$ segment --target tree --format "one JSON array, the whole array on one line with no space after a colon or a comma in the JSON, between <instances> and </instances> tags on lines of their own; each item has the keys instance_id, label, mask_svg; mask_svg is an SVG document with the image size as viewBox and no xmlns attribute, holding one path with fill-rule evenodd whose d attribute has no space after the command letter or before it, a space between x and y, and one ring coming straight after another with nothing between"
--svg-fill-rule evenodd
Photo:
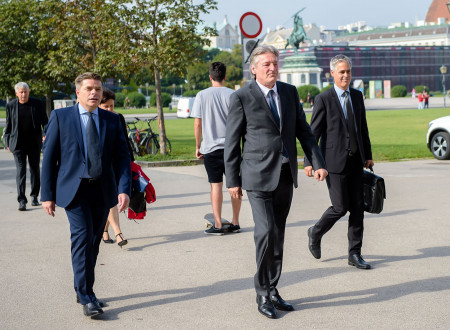
<instances>
[{"instance_id":1,"label":"tree","mask_svg":"<svg viewBox=\"0 0 450 330\"><path fill-rule=\"evenodd\" d=\"M315 85L302 85L304 86L297 87L297 89L299 96L300 99L303 99L304 103L305 101L306 103L308 91L311 95L311 98L314 99L316 95L317 95L321 92L320 91Z\"/></svg>"},{"instance_id":2,"label":"tree","mask_svg":"<svg viewBox=\"0 0 450 330\"><path fill-rule=\"evenodd\" d=\"M46 96L47 113L49 116L51 108L51 97L53 90L60 90L67 91L64 85L59 86L58 81L47 75L45 67L50 47L48 44L38 45L39 39L40 24L42 20L49 16L48 12L39 10L39 1L33 0L12 0L8 1L0 1L0 75L0 96L7 98L15 94L13 86L18 82L23 81L28 83L33 96Z\"/></svg>"},{"instance_id":3,"label":"tree","mask_svg":"<svg viewBox=\"0 0 450 330\"><path fill-rule=\"evenodd\" d=\"M397 86L393 86L391 90L391 96L394 98L401 97L405 97L407 94L407 90L405 86L401 85L395 85Z\"/></svg>"},{"instance_id":4,"label":"tree","mask_svg":"<svg viewBox=\"0 0 450 330\"><path fill-rule=\"evenodd\" d=\"M166 137L161 94L161 77L167 74L183 75L189 65L199 60L198 53L199 45L209 44L207 36L216 34L214 30L208 27L199 28L203 22L199 16L217 8L215 0L204 0L199 4L195 4L190 0L151 0L147 1L141 0L130 1L124 5L122 1L110 0L115 4L121 3L120 10L120 15L133 32L131 38L134 43L133 58L139 66L146 67L154 73L156 92L156 103L157 107L161 152L164 156L166 152L165 141Z\"/></svg>"}]
</instances>

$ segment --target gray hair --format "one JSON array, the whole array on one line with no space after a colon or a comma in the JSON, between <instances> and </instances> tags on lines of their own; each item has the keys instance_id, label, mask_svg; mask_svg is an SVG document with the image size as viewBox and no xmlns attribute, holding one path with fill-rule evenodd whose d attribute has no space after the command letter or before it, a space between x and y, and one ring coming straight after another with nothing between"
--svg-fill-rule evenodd
<instances>
[{"instance_id":1,"label":"gray hair","mask_svg":"<svg viewBox=\"0 0 450 330\"><path fill-rule=\"evenodd\" d=\"M342 54L341 54L334 56L330 61L330 70L335 71L336 69L337 64L341 62L347 62L350 67L351 70L352 66L352 62L350 58Z\"/></svg>"},{"instance_id":2,"label":"gray hair","mask_svg":"<svg viewBox=\"0 0 450 330\"><path fill-rule=\"evenodd\" d=\"M30 89L27 83L24 82L20 82L15 85L15 92L17 92L21 89L27 89L25 90L30 91Z\"/></svg>"},{"instance_id":3,"label":"gray hair","mask_svg":"<svg viewBox=\"0 0 450 330\"><path fill-rule=\"evenodd\" d=\"M256 66L258 59L259 55L261 55L267 53L271 53L276 56L277 60L279 56L279 52L274 46L268 45L260 45L253 50L250 56L250 70L251 76L254 80L256 77L251 71L251 66Z\"/></svg>"}]
</instances>

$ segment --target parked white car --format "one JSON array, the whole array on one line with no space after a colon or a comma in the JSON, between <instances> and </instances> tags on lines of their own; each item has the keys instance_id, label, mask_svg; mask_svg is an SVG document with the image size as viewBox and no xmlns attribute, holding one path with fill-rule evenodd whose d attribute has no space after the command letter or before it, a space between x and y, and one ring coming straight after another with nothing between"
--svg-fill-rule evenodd
<instances>
[{"instance_id":1,"label":"parked white car","mask_svg":"<svg viewBox=\"0 0 450 330\"><path fill-rule=\"evenodd\" d=\"M430 122L429 123L429 127L426 138L427 138L427 146L430 150L435 158L441 160L450 159L450 116L446 116L444 117L438 118Z\"/></svg>"},{"instance_id":2,"label":"parked white car","mask_svg":"<svg viewBox=\"0 0 450 330\"><path fill-rule=\"evenodd\" d=\"M182 97L178 100L177 111L177 117L180 118L189 118L191 115L192 110L195 98L196 97Z\"/></svg>"}]
</instances>

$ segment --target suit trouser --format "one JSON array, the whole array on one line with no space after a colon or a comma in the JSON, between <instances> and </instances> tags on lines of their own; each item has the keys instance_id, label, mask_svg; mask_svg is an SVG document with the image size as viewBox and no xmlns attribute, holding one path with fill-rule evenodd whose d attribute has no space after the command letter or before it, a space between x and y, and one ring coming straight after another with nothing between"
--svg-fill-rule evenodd
<instances>
[{"instance_id":1,"label":"suit trouser","mask_svg":"<svg viewBox=\"0 0 450 330\"><path fill-rule=\"evenodd\" d=\"M293 182L289 164L284 164L282 168L278 185L274 191L269 192L261 191L247 190L247 194L251 205L254 223L255 223L254 234L254 238L256 250L256 256L257 270L254 279L255 289L258 294L263 296L272 295L277 293L276 287L281 276L286 219L289 213L293 194Z\"/></svg>"},{"instance_id":2,"label":"suit trouser","mask_svg":"<svg viewBox=\"0 0 450 330\"><path fill-rule=\"evenodd\" d=\"M30 196L35 197L39 196L40 186L40 148L28 148L30 149L16 150L13 152L17 170L16 177L16 181L18 197L16 200L28 202L25 194L26 186L26 178L27 156L30 170L31 191Z\"/></svg>"},{"instance_id":3,"label":"suit trouser","mask_svg":"<svg viewBox=\"0 0 450 330\"><path fill-rule=\"evenodd\" d=\"M86 304L96 299L93 289L95 278L95 273L94 271L99 250L99 246L109 212L109 208L105 206L101 186L99 182L90 183L86 180L82 180L74 199L65 209L70 224L72 264L74 275L74 286L75 290L79 296L81 304Z\"/></svg>"},{"instance_id":4,"label":"suit trouser","mask_svg":"<svg viewBox=\"0 0 450 330\"><path fill-rule=\"evenodd\" d=\"M364 227L363 221L364 217L363 186L363 168L360 156L358 154L347 158L345 171L341 174L329 173L326 180L332 205L326 210L319 221L313 226L312 237L315 240L319 240L332 228L335 223L349 211L350 211L348 226L349 255L357 253L361 253Z\"/></svg>"}]
</instances>

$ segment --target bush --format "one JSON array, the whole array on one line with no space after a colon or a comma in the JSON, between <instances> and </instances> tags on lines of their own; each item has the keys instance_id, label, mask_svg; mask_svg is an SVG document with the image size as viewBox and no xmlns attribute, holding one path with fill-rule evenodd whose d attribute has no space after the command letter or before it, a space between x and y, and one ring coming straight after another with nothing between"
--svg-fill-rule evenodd
<instances>
[{"instance_id":1,"label":"bush","mask_svg":"<svg viewBox=\"0 0 450 330\"><path fill-rule=\"evenodd\" d=\"M302 99L306 104L308 92L310 92L312 99L314 99L316 95L317 95L321 92L320 91L315 85L305 85L297 88L298 94L299 94L299 98Z\"/></svg>"},{"instance_id":2,"label":"bush","mask_svg":"<svg viewBox=\"0 0 450 330\"><path fill-rule=\"evenodd\" d=\"M391 97L394 98L401 97L405 97L407 94L407 90L405 86L401 85L395 85L397 86L393 86L391 90Z\"/></svg>"},{"instance_id":3,"label":"bush","mask_svg":"<svg viewBox=\"0 0 450 330\"><path fill-rule=\"evenodd\" d=\"M416 95L419 93L423 92L425 90L423 89L428 90L430 89L426 86L422 85L418 85L414 87Z\"/></svg>"},{"instance_id":4,"label":"bush","mask_svg":"<svg viewBox=\"0 0 450 330\"><path fill-rule=\"evenodd\" d=\"M168 107L172 100L171 94L163 92L161 94L162 102L162 106L164 107ZM152 93L152 94L150 97L150 105L152 106L156 106L156 93Z\"/></svg>"},{"instance_id":5,"label":"bush","mask_svg":"<svg viewBox=\"0 0 450 330\"><path fill-rule=\"evenodd\" d=\"M139 107L137 108L143 107L146 105L146 101L145 97L142 93L136 92L130 92L128 95L128 97L130 101L130 106L133 107Z\"/></svg>"},{"instance_id":6,"label":"bush","mask_svg":"<svg viewBox=\"0 0 450 330\"><path fill-rule=\"evenodd\" d=\"M327 86L322 88L320 91L320 93L321 93L333 87L335 85L331 84Z\"/></svg>"},{"instance_id":7,"label":"bush","mask_svg":"<svg viewBox=\"0 0 450 330\"><path fill-rule=\"evenodd\" d=\"M119 107L120 107L124 106L126 95L122 93L118 92L119 93L115 93L115 105Z\"/></svg>"},{"instance_id":8,"label":"bush","mask_svg":"<svg viewBox=\"0 0 450 330\"><path fill-rule=\"evenodd\" d=\"M199 90L189 90L184 92L183 91L183 96L188 97L195 97L198 93L199 92L201 91Z\"/></svg>"}]
</instances>

